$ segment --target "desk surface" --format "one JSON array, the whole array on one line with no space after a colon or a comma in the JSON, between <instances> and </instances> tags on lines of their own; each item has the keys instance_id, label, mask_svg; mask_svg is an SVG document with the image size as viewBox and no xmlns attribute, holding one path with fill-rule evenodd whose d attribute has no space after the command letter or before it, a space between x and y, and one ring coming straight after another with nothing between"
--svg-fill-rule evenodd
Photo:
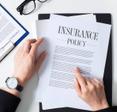
<instances>
[{"instance_id":1,"label":"desk surface","mask_svg":"<svg viewBox=\"0 0 117 112\"><path fill-rule=\"evenodd\" d=\"M17 13L16 8L23 0L0 0L0 3L2 3L18 20L29 30L30 34L26 39L31 37L36 38L35 20L37 20L38 14L41 13L112 13L113 19L112 17L113 23L113 68L113 105L117 105L117 69L115 69L117 66L117 58L114 57L117 57L117 49L116 51L117 44L117 40L116 35L117 37L117 31L115 31L117 28L117 15L116 10L117 12L116 1L114 0L92 0L61 0L49 0L47 4L46 2L39 10L38 9L35 13L28 16L21 16ZM39 107L37 102L35 102L35 97L34 99L35 93L35 91L38 80L37 79L37 75L35 75L31 81L26 85L25 89L21 95L22 101L19 106L17 110L17 112L37 112L39 111ZM13 73L13 58L17 49L16 47L0 64L0 86L2 86L2 82L4 81L6 77ZM19 46L21 46L22 42Z\"/></svg>"}]
</instances>

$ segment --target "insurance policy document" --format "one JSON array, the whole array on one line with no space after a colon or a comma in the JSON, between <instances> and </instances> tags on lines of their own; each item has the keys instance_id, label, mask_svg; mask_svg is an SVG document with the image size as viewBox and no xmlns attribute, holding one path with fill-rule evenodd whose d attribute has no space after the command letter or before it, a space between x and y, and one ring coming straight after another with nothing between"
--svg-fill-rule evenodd
<instances>
[{"instance_id":1,"label":"insurance policy document","mask_svg":"<svg viewBox=\"0 0 117 112\"><path fill-rule=\"evenodd\" d=\"M69 107L82 109L91 110L91 108L82 100L78 97L74 89L74 77L73 70L77 67L81 68L81 73L86 76L89 77L96 77L102 79L104 71L107 52L109 39L110 35L111 26L106 24L96 23L86 23L81 21L77 21L67 20L57 19L57 17L56 17L50 21L46 32L45 34L43 30L37 35L41 36L44 36L45 38L48 42L48 54L49 54L46 65L47 65L43 73L40 77L40 82L38 88L39 86L41 92L39 100L42 102L44 110L45 109L56 108L65 107ZM42 85L45 85L45 89L43 89Z\"/></svg>"}]
</instances>

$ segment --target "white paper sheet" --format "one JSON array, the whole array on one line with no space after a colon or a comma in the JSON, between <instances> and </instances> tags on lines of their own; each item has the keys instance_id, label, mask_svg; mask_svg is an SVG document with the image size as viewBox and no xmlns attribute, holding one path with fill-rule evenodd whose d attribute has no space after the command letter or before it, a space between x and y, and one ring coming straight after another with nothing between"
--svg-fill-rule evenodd
<instances>
[{"instance_id":1,"label":"white paper sheet","mask_svg":"<svg viewBox=\"0 0 117 112\"><path fill-rule=\"evenodd\" d=\"M45 36L48 31L50 21L55 18L57 18L59 20L60 19L61 20L62 18L62 22L64 19L66 22L66 18L67 19L74 21L81 21L85 23L95 23L96 21L96 16L92 14L81 15L75 16L67 16L69 17L64 16L51 14L50 17L50 19L44 20L37 20L36 23L37 36Z\"/></svg>"},{"instance_id":2,"label":"white paper sheet","mask_svg":"<svg viewBox=\"0 0 117 112\"><path fill-rule=\"evenodd\" d=\"M89 22L93 23L91 22L96 22L96 15L92 14L79 15L69 16L59 15L51 14L50 16L50 20L58 18L56 19L62 19L62 21L67 19L71 19L73 21L81 21L82 19L82 22L86 22L91 23Z\"/></svg>"},{"instance_id":3,"label":"white paper sheet","mask_svg":"<svg viewBox=\"0 0 117 112\"><path fill-rule=\"evenodd\" d=\"M0 50L6 46L6 45L9 41L13 41L11 42L14 43L25 33L25 30L11 17L0 5Z\"/></svg>"},{"instance_id":4,"label":"white paper sheet","mask_svg":"<svg viewBox=\"0 0 117 112\"><path fill-rule=\"evenodd\" d=\"M49 52L47 67L46 67L44 72L43 73L40 77L37 94L39 95L38 100L42 102L44 110L45 109L57 108L64 107L69 107L82 109L91 110L91 108L82 100L78 97L74 89L74 76L72 71L76 68L74 67L80 67L83 74L90 77L97 77L101 79L103 78L103 75L104 71L107 52L108 45L110 34L111 26L106 24L97 23L90 21L86 22L82 21L82 19L77 21L77 19L75 20L65 19L63 16L63 19L56 16L55 18L55 16L50 19L51 21L50 20L47 26L46 24L46 32L43 31L45 30L41 30L40 26L37 26L37 32L38 36L44 36L48 40L48 47L49 49L48 54ZM83 37L83 31L86 35L86 31L91 32L96 35L94 39L94 34L90 40L90 37L86 38ZM71 33L74 35L70 35L68 34L72 34L67 31L71 28L76 33Z\"/></svg>"},{"instance_id":5,"label":"white paper sheet","mask_svg":"<svg viewBox=\"0 0 117 112\"><path fill-rule=\"evenodd\" d=\"M36 24L37 36L41 37L45 37L47 36L49 31L48 29L50 29L49 26L50 21L55 18L57 17L57 19L63 19L61 20L65 19L66 21L66 18L73 21L81 21L85 23L89 22L88 23L92 22L90 23L95 23L96 21L96 16L92 14L83 15L70 17L62 16L51 14L50 19L46 20L40 20L38 21L37 19ZM37 89L36 101L39 101L41 98L41 94L43 94L44 88L48 87L47 86L47 83L46 85L44 81L43 83L43 80L40 80L38 86L39 89ZM44 49L47 49L48 53L52 52L49 50L51 49L49 45L50 43L50 46L53 41L52 39L51 42L49 38L46 38L46 43L46 47L47 48L43 47L43 45L45 45L44 43L42 46L42 47L40 47L38 51L38 56L40 53L40 52L44 51ZM47 79L48 77L47 75L43 75L43 74L47 74L49 73L44 73L46 72L42 70L40 70L44 72L38 74L41 74L41 76L38 77L44 77L41 79L45 78L43 79ZM44 66L42 69L44 68L44 69L48 66L46 66L50 59L48 59L49 57L46 59L47 64L46 62ZM42 85L44 86L41 86Z\"/></svg>"},{"instance_id":6,"label":"white paper sheet","mask_svg":"<svg viewBox=\"0 0 117 112\"><path fill-rule=\"evenodd\" d=\"M15 44L18 39L22 37L23 33L24 35L26 31L20 26L17 22L6 10L6 9L3 8L1 4L0 7L0 62L15 46Z\"/></svg>"}]
</instances>

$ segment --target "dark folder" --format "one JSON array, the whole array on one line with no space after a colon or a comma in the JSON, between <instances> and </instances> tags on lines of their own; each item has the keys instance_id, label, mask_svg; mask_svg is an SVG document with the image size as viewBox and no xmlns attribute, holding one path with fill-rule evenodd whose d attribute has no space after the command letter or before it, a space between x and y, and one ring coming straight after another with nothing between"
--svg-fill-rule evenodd
<instances>
[{"instance_id":1,"label":"dark folder","mask_svg":"<svg viewBox=\"0 0 117 112\"><path fill-rule=\"evenodd\" d=\"M112 70L112 31L111 29L110 39L108 48L108 52L106 62L105 70L104 75L104 80L103 78L104 82L105 89L107 100L110 106L112 106L112 73L113 75ZM85 112L84 110L80 110L66 107L67 108L59 108L55 109L43 110L42 105L42 103L39 103L40 108L40 112L77 112L75 111L80 112ZM94 14L96 15L97 22L109 24L113 25L112 24L111 14L107 13L106 14L104 13L99 14L101 13L99 13ZM50 18L50 14L39 14L38 17L39 20L49 19ZM66 13L62 14L60 13L57 15L72 16L79 15L83 15L84 13L82 14L81 12L80 14L78 13L70 14L72 13L68 14L70 13ZM102 46L103 48L103 45Z\"/></svg>"}]
</instances>

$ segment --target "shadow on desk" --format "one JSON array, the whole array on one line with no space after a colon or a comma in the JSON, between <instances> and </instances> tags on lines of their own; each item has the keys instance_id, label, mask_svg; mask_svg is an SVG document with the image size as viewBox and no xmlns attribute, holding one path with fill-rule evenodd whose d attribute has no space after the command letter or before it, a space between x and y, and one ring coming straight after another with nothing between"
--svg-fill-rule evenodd
<instances>
[{"instance_id":1,"label":"shadow on desk","mask_svg":"<svg viewBox=\"0 0 117 112\"><path fill-rule=\"evenodd\" d=\"M19 106L18 107L16 112L29 112L31 109L32 105L35 105L33 104L35 101L35 92L37 88L38 78L38 77L36 74L27 84L24 90L21 95L21 101ZM36 110L35 111L35 112L39 112L39 109L38 109Z\"/></svg>"}]
</instances>

